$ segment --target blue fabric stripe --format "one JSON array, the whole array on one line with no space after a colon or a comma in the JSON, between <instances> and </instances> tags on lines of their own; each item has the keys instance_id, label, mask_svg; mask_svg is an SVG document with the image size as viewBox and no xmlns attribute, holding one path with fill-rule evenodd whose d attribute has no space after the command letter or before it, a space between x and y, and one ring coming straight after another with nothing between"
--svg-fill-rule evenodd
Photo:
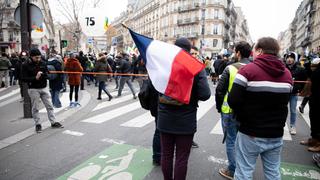
<instances>
[{"instance_id":1,"label":"blue fabric stripe","mask_svg":"<svg viewBox=\"0 0 320 180\"><path fill-rule=\"evenodd\" d=\"M147 61L146 56L146 52L148 47L153 40L153 39L150 38L143 35L139 34L135 32L130 29L128 29L130 33L135 44L139 51L141 56L143 59L146 65L147 62L145 61Z\"/></svg>"}]
</instances>

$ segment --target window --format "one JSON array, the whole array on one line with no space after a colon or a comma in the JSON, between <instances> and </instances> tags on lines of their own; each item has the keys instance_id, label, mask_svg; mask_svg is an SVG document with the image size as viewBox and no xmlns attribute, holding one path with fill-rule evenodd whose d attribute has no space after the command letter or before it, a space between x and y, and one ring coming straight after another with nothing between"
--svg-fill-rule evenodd
<instances>
[{"instance_id":1,"label":"window","mask_svg":"<svg viewBox=\"0 0 320 180\"><path fill-rule=\"evenodd\" d=\"M216 47L218 43L218 40L217 39L213 39L213 47Z\"/></svg>"},{"instance_id":2,"label":"window","mask_svg":"<svg viewBox=\"0 0 320 180\"><path fill-rule=\"evenodd\" d=\"M3 32L4 31L0 30L0 41L4 41L3 38Z\"/></svg>"},{"instance_id":3,"label":"window","mask_svg":"<svg viewBox=\"0 0 320 180\"><path fill-rule=\"evenodd\" d=\"M13 41L13 38L14 36L12 31L10 31L9 34L9 41Z\"/></svg>"},{"instance_id":4,"label":"window","mask_svg":"<svg viewBox=\"0 0 320 180\"><path fill-rule=\"evenodd\" d=\"M218 25L215 24L213 27L213 34L218 34Z\"/></svg>"},{"instance_id":5,"label":"window","mask_svg":"<svg viewBox=\"0 0 320 180\"><path fill-rule=\"evenodd\" d=\"M214 9L214 19L219 19L219 9Z\"/></svg>"}]
</instances>

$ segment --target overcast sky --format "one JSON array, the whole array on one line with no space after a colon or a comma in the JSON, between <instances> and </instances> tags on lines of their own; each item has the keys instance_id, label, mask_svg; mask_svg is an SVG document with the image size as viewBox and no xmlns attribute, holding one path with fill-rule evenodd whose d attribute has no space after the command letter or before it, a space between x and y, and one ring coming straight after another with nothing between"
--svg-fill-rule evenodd
<instances>
[{"instance_id":1,"label":"overcast sky","mask_svg":"<svg viewBox=\"0 0 320 180\"><path fill-rule=\"evenodd\" d=\"M235 6L240 6L247 20L250 33L254 41L261 37L265 36L269 36L277 38L280 32L288 28L289 25L292 21L295 15L296 10L302 1L303 0L233 0ZM126 10L127 0L100 0L99 6L102 12L106 16L112 21L116 17L120 15L120 13ZM49 0L50 5L54 19L63 23L67 22L66 18L63 17L59 11L60 7L56 0ZM94 5L91 4L84 6L87 8ZM69 0L61 0L62 2Z\"/></svg>"}]
</instances>

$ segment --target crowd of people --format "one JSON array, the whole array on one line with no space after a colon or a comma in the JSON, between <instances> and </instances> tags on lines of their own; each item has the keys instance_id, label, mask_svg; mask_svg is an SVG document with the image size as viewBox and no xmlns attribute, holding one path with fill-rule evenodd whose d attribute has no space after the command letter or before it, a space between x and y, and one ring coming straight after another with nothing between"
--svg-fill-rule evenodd
<instances>
[{"instance_id":1,"label":"crowd of people","mask_svg":"<svg viewBox=\"0 0 320 180\"><path fill-rule=\"evenodd\" d=\"M284 127L289 113L290 134L295 135L299 129L296 125L298 96L303 96L302 104L298 108L300 113L304 113L304 108L308 102L311 131L311 137L299 143L308 146L308 150L315 153L312 158L320 167L320 126L319 122L320 114L316 109L320 103L320 59L317 55L307 56L291 52L286 53L283 57L279 57L280 46L274 38L266 37L258 40L254 47L246 42L240 42L235 45L233 50L213 58L201 58L197 47L192 46L188 39L179 37L174 44L179 47L204 64L205 69L195 76L189 104L184 104L157 92L147 76L140 76L147 73L145 62L140 56L127 54L123 52L113 55L106 52L96 55L86 55L81 51L77 53L69 53L63 57L52 51L46 59L38 49L32 49L28 52L21 52L19 56L13 52L10 57L2 52L0 59L0 79L3 87L19 84L21 91L21 101L23 101L23 81L27 84L28 92L32 106L32 114L35 124L35 129L38 134L42 131L39 114L39 98L43 103L48 113L48 118L53 128L63 128L62 124L56 121L53 108L61 108L60 94L69 88L69 108L80 107L78 90L85 90L85 80L88 86L93 85L97 87L97 100L102 100L102 92L106 93L110 102L114 98L110 92L109 82L114 81L117 89L117 97L121 96L125 83L129 86L134 100L138 95L132 84L135 79L141 88L147 88L149 93L148 109L154 118L156 126L153 139L153 165L161 166L163 174L165 180L178 179L185 179L191 147L199 147L193 140L197 128L197 115L198 101L204 101L210 98L211 94L207 78L210 77L216 89L215 96L217 112L221 114L221 120L224 134L223 141L226 146L226 153L229 166L219 169L219 173L226 178L243 180L252 179L257 157L261 155L265 179L280 179L280 163L283 140ZM53 71L66 71L66 73L58 73ZM49 88L47 88L47 80L49 80ZM140 74L133 77L132 74Z\"/></svg>"}]
</instances>

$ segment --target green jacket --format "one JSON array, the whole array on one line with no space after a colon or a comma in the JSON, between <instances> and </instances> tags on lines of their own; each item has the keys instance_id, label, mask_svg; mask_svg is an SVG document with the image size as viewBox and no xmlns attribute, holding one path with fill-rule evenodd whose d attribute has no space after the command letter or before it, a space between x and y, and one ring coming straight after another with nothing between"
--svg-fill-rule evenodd
<instances>
[{"instance_id":1,"label":"green jacket","mask_svg":"<svg viewBox=\"0 0 320 180\"><path fill-rule=\"evenodd\" d=\"M0 57L0 70L2 71L10 69L8 68L11 67L11 64L8 58L6 57Z\"/></svg>"}]
</instances>

